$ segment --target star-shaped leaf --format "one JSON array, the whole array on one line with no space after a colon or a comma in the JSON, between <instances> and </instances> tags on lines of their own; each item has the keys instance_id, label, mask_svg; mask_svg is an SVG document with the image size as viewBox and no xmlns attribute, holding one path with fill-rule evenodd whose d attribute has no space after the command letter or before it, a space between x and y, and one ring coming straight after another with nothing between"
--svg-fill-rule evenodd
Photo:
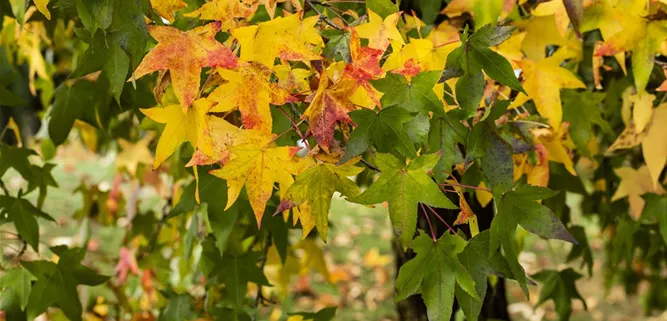
<instances>
[{"instance_id":1,"label":"star-shaped leaf","mask_svg":"<svg viewBox=\"0 0 667 321\"><path fill-rule=\"evenodd\" d=\"M149 34L159 42L143 59L135 71L135 77L139 78L157 70L169 70L175 94L182 105L189 107L195 99L199 90L201 68L208 67L235 68L237 64L237 58L230 50L215 39L215 35L221 28L221 22L214 22L203 26L197 27L185 32L169 26L149 26Z\"/></svg>"},{"instance_id":2,"label":"star-shaped leaf","mask_svg":"<svg viewBox=\"0 0 667 321\"><path fill-rule=\"evenodd\" d=\"M320 55L314 52L310 47L323 45L321 38L313 26L317 21L309 18L302 20L295 14L285 17L279 17L272 20L255 25L235 29L230 32L238 40L241 45L241 59L245 61L253 61L258 62L269 68L273 67L275 58L278 58L290 61L308 61L321 59Z\"/></svg>"},{"instance_id":3,"label":"star-shaped leaf","mask_svg":"<svg viewBox=\"0 0 667 321\"><path fill-rule=\"evenodd\" d=\"M348 177L358 175L363 169L355 166L353 161L344 164L338 165L322 162L312 167L296 177L295 181L289 188L283 197L276 213L281 212L289 208L300 205L305 202L309 203L312 214L315 218L315 223L321 238L326 242L328 227L328 215L332 196L335 191L340 192L343 196L350 197L356 197L359 193L359 189L354 181L350 180ZM308 234L304 229L304 235Z\"/></svg>"},{"instance_id":4,"label":"star-shaped leaf","mask_svg":"<svg viewBox=\"0 0 667 321\"><path fill-rule=\"evenodd\" d=\"M428 319L432 321L443 321L450 320L455 293L455 289L458 285L474 300L480 300L475 288L475 281L459 260L457 254L461 253L467 244L460 236L447 233L443 234L436 242L425 233L421 231L411 244L411 248L418 255L401 266L396 281L396 301L405 299L414 294L421 293L423 299L427 309Z\"/></svg>"},{"instance_id":5,"label":"star-shaped leaf","mask_svg":"<svg viewBox=\"0 0 667 321\"><path fill-rule=\"evenodd\" d=\"M614 171L621 179L620 183L610 200L613 202L623 198L628 197L628 201L630 205L630 216L636 220L640 217L645 205L645 201L641 196L648 193L652 193L660 195L664 194L665 191L660 184L654 185L651 180L649 168L646 166L642 166L637 169L630 167L623 167L615 169Z\"/></svg>"},{"instance_id":6,"label":"star-shaped leaf","mask_svg":"<svg viewBox=\"0 0 667 321\"><path fill-rule=\"evenodd\" d=\"M539 301L536 306L538 306L550 299L554 301L559 318L559 320L569 320L572 311L571 302L572 299L578 299L582 302L585 309L587 309L586 302L576 289L576 281L583 276L571 268L568 268L560 271L548 270L544 270L531 276L536 280L542 284Z\"/></svg>"},{"instance_id":7,"label":"star-shaped leaf","mask_svg":"<svg viewBox=\"0 0 667 321\"><path fill-rule=\"evenodd\" d=\"M273 194L274 185L277 181L281 186L289 185L293 182L292 174L296 171L291 158L301 148L295 147L278 147L272 146L273 136L257 131L251 131L248 141L231 147L232 157L221 169L212 171L212 174L226 180L228 188L228 197L227 208L233 205L239 196L241 189L245 186L251 206L257 220L258 227L260 226L267 202Z\"/></svg>"},{"instance_id":8,"label":"star-shaped leaf","mask_svg":"<svg viewBox=\"0 0 667 321\"><path fill-rule=\"evenodd\" d=\"M405 249L410 243L415 233L417 221L418 204L423 203L435 207L452 209L457 208L444 194L437 185L427 173L433 169L441 156L441 153L423 155L415 159L408 165L392 155L377 153L376 158L376 165L381 171L380 178L371 185L368 189L358 196L350 199L352 202L369 205L384 202L389 202L389 212L395 234L399 236L401 243Z\"/></svg>"},{"instance_id":9,"label":"star-shaped leaf","mask_svg":"<svg viewBox=\"0 0 667 321\"><path fill-rule=\"evenodd\" d=\"M0 277L0 289L10 289L18 301L21 308L25 310L32 286L30 282L36 279L26 270L20 267L19 267L4 271L2 277Z\"/></svg>"},{"instance_id":10,"label":"star-shaped leaf","mask_svg":"<svg viewBox=\"0 0 667 321\"><path fill-rule=\"evenodd\" d=\"M369 22L360 25L355 28L361 38L369 39L369 48L379 49L379 50L385 51L389 45L391 40L396 41L401 44L404 44L403 39L400 33L396 27L396 25L400 17L400 11L389 15L384 19L370 9L369 8L368 13Z\"/></svg>"},{"instance_id":11,"label":"star-shaped leaf","mask_svg":"<svg viewBox=\"0 0 667 321\"><path fill-rule=\"evenodd\" d=\"M375 88L384 93L381 100L383 106L397 105L411 112L433 112L437 114L443 114L444 110L441 102L433 90L441 72L432 72L424 72L420 73L408 81L403 75L389 73L382 79L375 80L371 82Z\"/></svg>"},{"instance_id":12,"label":"star-shaped leaf","mask_svg":"<svg viewBox=\"0 0 667 321\"><path fill-rule=\"evenodd\" d=\"M13 222L16 230L23 239L33 248L35 252L39 252L39 226L36 219L38 217L55 222L53 218L36 207L26 199L20 198L16 198L2 194L0 197L0 214L6 215L7 219Z\"/></svg>"},{"instance_id":13,"label":"star-shaped leaf","mask_svg":"<svg viewBox=\"0 0 667 321\"><path fill-rule=\"evenodd\" d=\"M334 129L338 122L350 122L349 112L357 108L349 99L356 87L356 83L351 80L345 80L335 83L324 73L320 74L319 86L314 97L309 106L302 116L302 118L308 119L311 131L319 146L328 151L334 139L333 137Z\"/></svg>"},{"instance_id":14,"label":"star-shaped leaf","mask_svg":"<svg viewBox=\"0 0 667 321\"><path fill-rule=\"evenodd\" d=\"M197 146L200 135L206 121L206 113L212 105L211 101L204 99L199 99L193 103L192 107L185 110L179 105L171 105L163 107L156 107L148 109L141 109L141 112L154 121L166 125L160 137L156 151L154 168L159 167L183 142L189 142L193 147ZM212 150L207 153L212 155Z\"/></svg>"},{"instance_id":15,"label":"star-shaped leaf","mask_svg":"<svg viewBox=\"0 0 667 321\"><path fill-rule=\"evenodd\" d=\"M23 261L22 265L38 280L33 286L28 299L27 313L30 320L45 312L48 307L57 306L64 314L68 318L73 321L82 321L82 306L77 293L77 285L96 286L108 281L108 277L99 275L94 271L80 263L85 254L85 250L78 248L69 249L56 247L51 249L59 256L58 264L46 260L35 261Z\"/></svg>"},{"instance_id":16,"label":"star-shaped leaf","mask_svg":"<svg viewBox=\"0 0 667 321\"><path fill-rule=\"evenodd\" d=\"M361 47L360 40L358 35L353 29L350 40L350 46L351 62L346 66L342 77L355 80L360 88L364 91L362 94L373 104L367 107L381 106L380 98L381 94L373 87L369 81L381 78L384 72L379 66L379 62L382 57L383 51L367 47Z\"/></svg>"},{"instance_id":17,"label":"star-shaped leaf","mask_svg":"<svg viewBox=\"0 0 667 321\"><path fill-rule=\"evenodd\" d=\"M344 155L340 162L344 162L365 152L371 146L375 146L379 152L387 153L397 149L404 157L413 158L417 154L413 143L405 130L404 125L409 120L413 119L413 114L400 107L393 106L382 109L378 112L365 109L351 112L350 115L357 126L350 136Z\"/></svg>"},{"instance_id":18,"label":"star-shaped leaf","mask_svg":"<svg viewBox=\"0 0 667 321\"><path fill-rule=\"evenodd\" d=\"M232 70L218 69L218 72L227 82L219 86L207 97L218 104L210 109L211 112L227 112L237 109L241 112L244 128L259 130L267 133L271 132L273 123L270 109L270 103L281 105L285 103L285 99L280 99L289 96L285 90L281 90L270 82L271 70L264 66L259 64L252 64L242 67L238 70Z\"/></svg>"},{"instance_id":19,"label":"star-shaped leaf","mask_svg":"<svg viewBox=\"0 0 667 321\"><path fill-rule=\"evenodd\" d=\"M498 213L494 218L491 224L490 246L488 256L494 255L501 243L507 254L512 273L520 284L524 292L528 296L525 274L517 261L516 244L514 244L514 236L517 226L520 225L530 232L544 238L551 239L560 239L574 244L578 244L562 223L556 218L551 210L536 201L553 197L556 193L546 188L527 185L522 185L515 189L504 193L500 199L498 207Z\"/></svg>"},{"instance_id":20,"label":"star-shaped leaf","mask_svg":"<svg viewBox=\"0 0 667 321\"><path fill-rule=\"evenodd\" d=\"M247 21L257 10L259 3L258 1L249 2L236 0L213 0L205 3L198 9L183 15L187 17L197 17L202 20L213 20L221 22L221 28L224 30L232 29L243 26Z\"/></svg>"},{"instance_id":21,"label":"star-shaped leaf","mask_svg":"<svg viewBox=\"0 0 667 321\"><path fill-rule=\"evenodd\" d=\"M153 138L153 134L148 134L143 137L137 142L133 143L123 139L119 139L118 142L122 150L116 157L116 168L121 169L125 168L130 175L135 176L138 165L141 164L150 165L154 163L154 159L153 156L148 148L148 146Z\"/></svg>"}]
</instances>

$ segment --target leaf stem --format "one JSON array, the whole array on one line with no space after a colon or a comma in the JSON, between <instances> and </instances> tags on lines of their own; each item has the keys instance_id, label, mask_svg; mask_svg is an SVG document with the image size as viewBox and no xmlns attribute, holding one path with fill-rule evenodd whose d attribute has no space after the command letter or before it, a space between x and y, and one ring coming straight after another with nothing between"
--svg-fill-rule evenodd
<instances>
[{"instance_id":1,"label":"leaf stem","mask_svg":"<svg viewBox=\"0 0 667 321\"><path fill-rule=\"evenodd\" d=\"M477 186L468 185L464 184L454 184L446 183L437 184L440 186L445 186L458 187L469 188L477 190L485 191L490 193L492 192L488 189Z\"/></svg>"},{"instance_id":2,"label":"leaf stem","mask_svg":"<svg viewBox=\"0 0 667 321\"><path fill-rule=\"evenodd\" d=\"M327 17L315 7L311 0L305 0L305 3L309 5L314 12L319 15L319 19L324 22L328 25L335 29L339 30L343 30L344 29L340 27L334 23Z\"/></svg>"},{"instance_id":3,"label":"leaf stem","mask_svg":"<svg viewBox=\"0 0 667 321\"><path fill-rule=\"evenodd\" d=\"M456 233L452 227L431 207L432 206L426 205L427 208L443 223L444 223L449 230L452 234L456 234Z\"/></svg>"},{"instance_id":4,"label":"leaf stem","mask_svg":"<svg viewBox=\"0 0 667 321\"><path fill-rule=\"evenodd\" d=\"M437 240L432 224L429 217L428 213L424 207L424 203L420 203L421 208L428 223L432 238L435 243Z\"/></svg>"},{"instance_id":5,"label":"leaf stem","mask_svg":"<svg viewBox=\"0 0 667 321\"><path fill-rule=\"evenodd\" d=\"M300 137L302 142L305 144L306 147L310 152L311 148L307 140L294 121L292 117L290 117L288 113L284 110L282 106L279 106L280 111L287 117L290 122L292 126Z\"/></svg>"}]
</instances>

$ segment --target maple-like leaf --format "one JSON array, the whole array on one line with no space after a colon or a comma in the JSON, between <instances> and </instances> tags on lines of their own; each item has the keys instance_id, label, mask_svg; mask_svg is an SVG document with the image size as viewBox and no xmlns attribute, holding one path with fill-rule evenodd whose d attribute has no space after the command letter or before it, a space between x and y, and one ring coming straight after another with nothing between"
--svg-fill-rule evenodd
<instances>
[{"instance_id":1,"label":"maple-like leaf","mask_svg":"<svg viewBox=\"0 0 667 321\"><path fill-rule=\"evenodd\" d=\"M118 142L122 150L116 157L116 168L121 169L125 168L130 175L135 176L138 165L143 164L150 165L155 162L153 156L148 148L148 146L153 138L153 134L148 134L135 143L133 143L123 139L119 139Z\"/></svg>"},{"instance_id":2,"label":"maple-like leaf","mask_svg":"<svg viewBox=\"0 0 667 321\"><path fill-rule=\"evenodd\" d=\"M239 42L241 46L241 59L245 61L254 61L262 64L269 68L273 67L275 58L278 58L290 61L308 61L321 59L320 55L314 52L312 47L319 46L323 44L322 40L317 31L313 26L317 20L312 17L301 20L298 15L294 14L286 17L279 17L273 20L250 26L235 29L230 32Z\"/></svg>"},{"instance_id":3,"label":"maple-like leaf","mask_svg":"<svg viewBox=\"0 0 667 321\"><path fill-rule=\"evenodd\" d=\"M292 159L300 147L273 147L273 136L262 132L253 130L248 135L248 140L231 148L232 157L220 170L212 170L212 174L226 180L228 189L228 200L226 210L236 202L243 187L245 186L251 206L257 220L258 227L260 226L267 202L273 194L274 183L278 182L281 186L289 185L293 182L292 174L296 172Z\"/></svg>"},{"instance_id":4,"label":"maple-like leaf","mask_svg":"<svg viewBox=\"0 0 667 321\"><path fill-rule=\"evenodd\" d=\"M396 301L403 300L416 293L421 293L423 299L427 309L428 320L441 321L450 320L455 293L456 286L460 286L467 294L475 300L480 300L475 288L475 281L459 260L457 254L461 253L466 245L466 241L459 236L445 233L435 242L421 230L419 235L412 241L411 246L416 256L401 266L396 281Z\"/></svg>"},{"instance_id":5,"label":"maple-like leaf","mask_svg":"<svg viewBox=\"0 0 667 321\"><path fill-rule=\"evenodd\" d=\"M197 144L197 149L186 166L201 165L207 165L219 162L224 163L228 160L231 155L231 145L242 143L245 138L247 132L229 123L223 118L215 116L211 114L207 114L204 121L200 123L201 132Z\"/></svg>"},{"instance_id":6,"label":"maple-like leaf","mask_svg":"<svg viewBox=\"0 0 667 321\"><path fill-rule=\"evenodd\" d=\"M199 99L193 103L192 107L185 110L179 105L172 105L147 109L141 109L141 112L154 121L166 125L161 135L157 146L154 165L154 169L158 168L183 142L189 142L193 147L197 146L198 140L201 134L202 128L206 121L206 113L212 105L212 102L206 99Z\"/></svg>"},{"instance_id":7,"label":"maple-like leaf","mask_svg":"<svg viewBox=\"0 0 667 321\"><path fill-rule=\"evenodd\" d=\"M614 193L611 200L612 202L623 198L628 197L628 201L630 205L630 216L637 220L640 216L644 208L645 201L641 196L648 193L652 193L660 195L664 194L665 191L660 184L653 186L651 177L648 166L642 166L637 169L630 167L622 167L614 170L617 176L621 178L621 182Z\"/></svg>"},{"instance_id":8,"label":"maple-like leaf","mask_svg":"<svg viewBox=\"0 0 667 321\"><path fill-rule=\"evenodd\" d=\"M655 9L659 6L648 6L645 0L628 0L626 1L599 1L591 9L586 11L587 15L584 20L585 30L599 29L604 40L603 44L598 47L594 55L599 56L614 56L631 50L632 71L636 88L639 92L644 91L654 65L655 53L667 35L667 23L663 20L647 18L651 13L647 8ZM619 61L623 66L625 62Z\"/></svg>"},{"instance_id":9,"label":"maple-like leaf","mask_svg":"<svg viewBox=\"0 0 667 321\"><path fill-rule=\"evenodd\" d=\"M212 20L219 21L223 30L233 29L239 27L256 12L259 5L259 1L220 0L214 0L207 2L197 9L184 15L186 17L197 17L202 20Z\"/></svg>"},{"instance_id":10,"label":"maple-like leaf","mask_svg":"<svg viewBox=\"0 0 667 321\"><path fill-rule=\"evenodd\" d=\"M312 167L296 177L295 181L289 188L282 198L280 205L276 211L278 213L292 207L300 205L307 201L315 219L315 223L321 238L326 242L328 227L328 215L332 196L335 191L340 192L343 196L350 197L356 197L359 193L359 189L354 181L350 180L348 177L357 175L364 169L354 166L354 160L344 164L338 165L322 162ZM305 229L303 235L307 235Z\"/></svg>"},{"instance_id":11,"label":"maple-like leaf","mask_svg":"<svg viewBox=\"0 0 667 321\"><path fill-rule=\"evenodd\" d=\"M125 247L122 247L119 252L119 258L114 270L117 276L117 280L120 285L124 284L127 279L128 275L131 273L135 275L139 275L139 268L135 256L134 252L129 249Z\"/></svg>"},{"instance_id":12,"label":"maple-like leaf","mask_svg":"<svg viewBox=\"0 0 667 321\"><path fill-rule=\"evenodd\" d=\"M319 86L312 101L302 117L309 120L310 130L320 147L328 152L330 147L334 140L333 135L335 126L339 122L350 122L349 112L355 110L356 106L349 100L356 88L356 82L351 80L345 80L335 83L324 73L320 74Z\"/></svg>"},{"instance_id":13,"label":"maple-like leaf","mask_svg":"<svg viewBox=\"0 0 667 321\"><path fill-rule=\"evenodd\" d=\"M235 68L238 64L237 58L230 50L215 39L215 35L220 29L222 23L214 22L203 26L194 28L186 32L181 31L173 27L167 26L149 26L149 34L159 42L143 59L135 71L135 77L138 78L158 70L169 70L175 94L182 105L189 107L196 98L199 90L201 68L208 67Z\"/></svg>"},{"instance_id":14,"label":"maple-like leaf","mask_svg":"<svg viewBox=\"0 0 667 321\"><path fill-rule=\"evenodd\" d=\"M355 28L361 38L369 39L369 47L383 51L386 50L392 40L400 44L404 43L402 36L396 27L396 25L400 17L401 13L399 12L388 15L384 20L376 13L369 9L368 14L369 22L360 25Z\"/></svg>"},{"instance_id":15,"label":"maple-like leaf","mask_svg":"<svg viewBox=\"0 0 667 321\"><path fill-rule=\"evenodd\" d=\"M174 18L175 12L187 6L187 4L181 0L150 0L151 6L160 16L170 22L174 22Z\"/></svg>"},{"instance_id":16,"label":"maple-like leaf","mask_svg":"<svg viewBox=\"0 0 667 321\"><path fill-rule=\"evenodd\" d=\"M560 320L568 320L572 312L571 299L579 299L583 304L584 308L587 309L586 302L576 289L575 281L583 276L570 267L561 271L545 270L531 276L535 279L543 284L541 288L539 302L535 305L538 306L550 299L554 301L558 315Z\"/></svg>"},{"instance_id":17,"label":"maple-like leaf","mask_svg":"<svg viewBox=\"0 0 667 321\"><path fill-rule=\"evenodd\" d=\"M285 103L287 95L286 91L279 88L269 82L271 71L266 67L260 64L252 63L246 66L242 66L237 70L232 70L218 69L217 71L226 82L216 88L207 98L218 103L209 111L214 112L228 112L237 109L241 112L244 128L257 130L270 133L272 129L273 122L270 110L270 103L281 105Z\"/></svg>"},{"instance_id":18,"label":"maple-like leaf","mask_svg":"<svg viewBox=\"0 0 667 321\"><path fill-rule=\"evenodd\" d=\"M304 1L296 0L259 0L259 2L263 4L264 5L269 16L272 20L274 18L278 3L283 3L289 1L292 6L298 11L302 11L302 7L301 3ZM251 1L256 1L258 0L249 0Z\"/></svg>"},{"instance_id":19,"label":"maple-like leaf","mask_svg":"<svg viewBox=\"0 0 667 321\"><path fill-rule=\"evenodd\" d=\"M585 84L580 80L570 71L560 66L563 56L557 53L552 56L538 61L525 60L518 63L524 74L524 79L523 86L527 94L520 93L511 104L511 108L521 105L531 99L533 100L540 115L548 119L549 123L553 128L559 129L562 119L562 108L560 94L560 90L564 88L584 88Z\"/></svg>"},{"instance_id":20,"label":"maple-like leaf","mask_svg":"<svg viewBox=\"0 0 667 321\"><path fill-rule=\"evenodd\" d=\"M383 51L381 50L361 46L359 36L353 28L350 39L350 45L351 63L346 65L342 77L355 80L364 92L363 94L369 98L375 105L382 107L380 100L381 94L373 87L369 81L381 78L384 72L379 66L379 62L382 57Z\"/></svg>"},{"instance_id":21,"label":"maple-like leaf","mask_svg":"<svg viewBox=\"0 0 667 321\"><path fill-rule=\"evenodd\" d=\"M423 155L413 160L407 165L402 161L390 154L377 153L376 158L376 165L381 172L380 178L359 196L350 199L351 202L370 205L385 202L389 202L389 212L395 234L399 236L401 244L405 249L409 245L415 233L418 211L418 202L440 208L457 208L444 194L433 180L427 174L437 163L442 153Z\"/></svg>"},{"instance_id":22,"label":"maple-like leaf","mask_svg":"<svg viewBox=\"0 0 667 321\"><path fill-rule=\"evenodd\" d=\"M576 176L577 174L574 168L574 164L570 152L572 143L567 135L569 126L567 123L563 123L559 129L554 131L553 128L538 128L533 130L533 134L538 142L540 142L545 149L549 160L563 164L569 173Z\"/></svg>"}]
</instances>

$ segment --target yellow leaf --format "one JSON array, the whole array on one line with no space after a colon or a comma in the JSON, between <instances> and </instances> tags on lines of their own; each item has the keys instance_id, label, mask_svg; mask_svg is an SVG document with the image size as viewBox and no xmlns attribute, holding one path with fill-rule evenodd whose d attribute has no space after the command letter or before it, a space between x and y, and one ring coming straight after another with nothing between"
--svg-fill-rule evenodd
<instances>
[{"instance_id":1,"label":"yellow leaf","mask_svg":"<svg viewBox=\"0 0 667 321\"><path fill-rule=\"evenodd\" d=\"M452 0L447 5L441 12L441 13L451 17L459 16L468 11L474 18L476 25L480 27L490 23L494 23L503 18L513 10L516 1L498 0Z\"/></svg>"},{"instance_id":2,"label":"yellow leaf","mask_svg":"<svg viewBox=\"0 0 667 321\"><path fill-rule=\"evenodd\" d=\"M315 53L312 48L316 46L321 46L322 41L316 30L313 26L317 20L306 19L302 22L296 14L285 17L279 17L273 20L261 23L257 25L244 27L232 30L231 34L238 40L241 45L241 59L245 61L253 61L258 62L270 68L273 67L275 58L279 58L291 61L308 61L321 59L320 55Z\"/></svg>"},{"instance_id":3,"label":"yellow leaf","mask_svg":"<svg viewBox=\"0 0 667 321\"><path fill-rule=\"evenodd\" d=\"M296 147L272 147L273 135L254 130L248 130L248 141L231 148L232 157L221 169L212 171L212 174L226 180L228 188L228 200L226 210L234 204L244 186L257 221L258 227L260 227L266 204L273 194L274 183L293 182L292 175L295 171L291 159L300 148Z\"/></svg>"},{"instance_id":4,"label":"yellow leaf","mask_svg":"<svg viewBox=\"0 0 667 321\"><path fill-rule=\"evenodd\" d=\"M2 132L4 135L5 130L10 130L12 131L17 142L17 147L22 147L23 145L21 134L18 125L15 121L13 117L10 116L9 119L5 128ZM1 139L3 135L0 135Z\"/></svg>"},{"instance_id":5,"label":"yellow leaf","mask_svg":"<svg viewBox=\"0 0 667 321\"><path fill-rule=\"evenodd\" d=\"M535 16L527 20L520 21L516 23L520 30L526 33L521 48L528 58L534 61L538 61L544 59L546 54L545 48L550 45L563 46L566 42L565 40L559 31L555 21L552 16Z\"/></svg>"},{"instance_id":6,"label":"yellow leaf","mask_svg":"<svg viewBox=\"0 0 667 321\"><path fill-rule=\"evenodd\" d=\"M252 16L256 12L259 5L259 1L250 1L252 2L235 0L213 0L205 3L200 7L198 9L183 15L186 17L197 17L201 20L215 20L221 22L223 30L233 29L241 26L246 23L246 20Z\"/></svg>"},{"instance_id":7,"label":"yellow leaf","mask_svg":"<svg viewBox=\"0 0 667 321\"><path fill-rule=\"evenodd\" d=\"M181 105L172 105L139 110L154 121L166 125L160 137L156 151L154 166L154 170L161 164L184 142L189 142L193 147L197 146L198 139L203 125L206 121L206 113L213 103L206 99L199 99L192 104L192 108L183 109Z\"/></svg>"},{"instance_id":8,"label":"yellow leaf","mask_svg":"<svg viewBox=\"0 0 667 321\"><path fill-rule=\"evenodd\" d=\"M369 9L368 12L369 22L360 25L355 28L361 38L369 39L369 43L368 46L375 49L386 50L391 41L402 44L404 43L401 35L396 27L397 22L400 17L400 13L398 12L387 16L384 20L378 15Z\"/></svg>"},{"instance_id":9,"label":"yellow leaf","mask_svg":"<svg viewBox=\"0 0 667 321\"><path fill-rule=\"evenodd\" d=\"M486 207L490 202L493 198L492 194L486 191L482 190L482 189L486 189L486 185L482 180L478 186L480 189L475 189L475 194L477 198L477 199L482 207Z\"/></svg>"},{"instance_id":10,"label":"yellow leaf","mask_svg":"<svg viewBox=\"0 0 667 321\"><path fill-rule=\"evenodd\" d=\"M119 139L118 142L122 150L116 157L116 168L121 169L125 168L131 176L136 176L136 170L139 163L149 165L153 163L154 159L148 146L153 138L153 134L149 133L135 143L133 143L123 139Z\"/></svg>"},{"instance_id":11,"label":"yellow leaf","mask_svg":"<svg viewBox=\"0 0 667 321\"><path fill-rule=\"evenodd\" d=\"M635 94L629 96L629 100L633 105L633 119L635 126L635 131L638 133L642 132L651 119L651 117L653 110L653 102L656 98L655 95L649 94L643 90L641 93Z\"/></svg>"},{"instance_id":12,"label":"yellow leaf","mask_svg":"<svg viewBox=\"0 0 667 321\"><path fill-rule=\"evenodd\" d=\"M375 267L381 268L389 264L392 260L392 256L388 255L381 255L377 247L372 247L364 256L363 262L364 266L371 268L377 268Z\"/></svg>"},{"instance_id":13,"label":"yellow leaf","mask_svg":"<svg viewBox=\"0 0 667 321\"><path fill-rule=\"evenodd\" d=\"M569 125L568 123L564 123L559 129L555 131L551 128L538 128L533 130L533 134L536 138L536 140L544 146L548 155L548 159L555 162L562 163L565 167L572 175L576 176L577 174L574 168L571 154L569 148L564 145L570 143L567 133Z\"/></svg>"},{"instance_id":14,"label":"yellow leaf","mask_svg":"<svg viewBox=\"0 0 667 321\"><path fill-rule=\"evenodd\" d=\"M332 283L332 279L321 247L316 243L315 239L304 239L295 247L302 250L304 254L300 257L301 269L301 273L302 275L306 274L312 270L314 270L321 274L327 282Z\"/></svg>"},{"instance_id":15,"label":"yellow leaf","mask_svg":"<svg viewBox=\"0 0 667 321\"><path fill-rule=\"evenodd\" d=\"M666 163L667 157L667 127L664 125L667 124L667 104L662 104L654 110L651 123L647 129L646 137L643 139L642 146L643 155L649 171L651 181L656 189L658 186L658 179Z\"/></svg>"},{"instance_id":16,"label":"yellow leaf","mask_svg":"<svg viewBox=\"0 0 667 321\"><path fill-rule=\"evenodd\" d=\"M267 258L264 267L264 273L272 287L267 287L271 292L275 292L283 297L285 297L289 292L289 287L292 276L298 275L300 272L300 264L298 259L293 255L291 251L287 251L287 256L284 263L282 261L275 245L272 245L267 252Z\"/></svg>"},{"instance_id":17,"label":"yellow leaf","mask_svg":"<svg viewBox=\"0 0 667 321\"><path fill-rule=\"evenodd\" d=\"M629 124L606 151L604 156L609 156L613 154L617 150L630 148L639 145L644 139L647 133L648 132L644 131L638 133L635 128L634 122L631 121Z\"/></svg>"},{"instance_id":18,"label":"yellow leaf","mask_svg":"<svg viewBox=\"0 0 667 321\"><path fill-rule=\"evenodd\" d=\"M529 60L520 61L518 65L522 68L525 79L523 85L528 95L520 93L510 107L516 107L531 99L535 102L536 107L541 116L548 118L549 123L554 129L558 130L562 120L562 107L560 95L560 89L567 88L585 88L585 84L580 80L570 71L559 66L562 61L560 56L555 55L537 62Z\"/></svg>"},{"instance_id":19,"label":"yellow leaf","mask_svg":"<svg viewBox=\"0 0 667 321\"><path fill-rule=\"evenodd\" d=\"M47 7L48 4L50 0L34 0L35 7L36 7L38 11L42 13L48 20L51 20L51 15Z\"/></svg>"},{"instance_id":20,"label":"yellow leaf","mask_svg":"<svg viewBox=\"0 0 667 321\"><path fill-rule=\"evenodd\" d=\"M150 0L151 6L160 16L170 22L174 22L174 16L175 12L183 8L187 7L187 4L181 0Z\"/></svg>"},{"instance_id":21,"label":"yellow leaf","mask_svg":"<svg viewBox=\"0 0 667 321\"><path fill-rule=\"evenodd\" d=\"M623 198L628 197L631 210L630 215L636 220L639 218L644 208L645 202L640 196L647 193L653 193L661 195L664 194L664 189L659 185L654 186L651 182L651 179L648 167L643 166L636 170L630 167L626 167L618 168L613 171L622 179L611 200L612 202Z\"/></svg>"}]
</instances>

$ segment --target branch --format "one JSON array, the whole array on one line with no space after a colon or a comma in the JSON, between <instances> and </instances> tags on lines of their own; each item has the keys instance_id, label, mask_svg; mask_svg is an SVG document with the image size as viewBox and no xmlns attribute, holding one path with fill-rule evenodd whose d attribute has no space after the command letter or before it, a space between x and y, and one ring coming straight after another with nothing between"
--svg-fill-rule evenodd
<instances>
[{"instance_id":1,"label":"branch","mask_svg":"<svg viewBox=\"0 0 667 321\"><path fill-rule=\"evenodd\" d=\"M319 15L319 19L324 22L328 25L335 29L339 30L343 30L343 28L342 28L337 25L327 17L315 7L311 0L305 0L305 3L309 5L312 10L317 14Z\"/></svg>"}]
</instances>

